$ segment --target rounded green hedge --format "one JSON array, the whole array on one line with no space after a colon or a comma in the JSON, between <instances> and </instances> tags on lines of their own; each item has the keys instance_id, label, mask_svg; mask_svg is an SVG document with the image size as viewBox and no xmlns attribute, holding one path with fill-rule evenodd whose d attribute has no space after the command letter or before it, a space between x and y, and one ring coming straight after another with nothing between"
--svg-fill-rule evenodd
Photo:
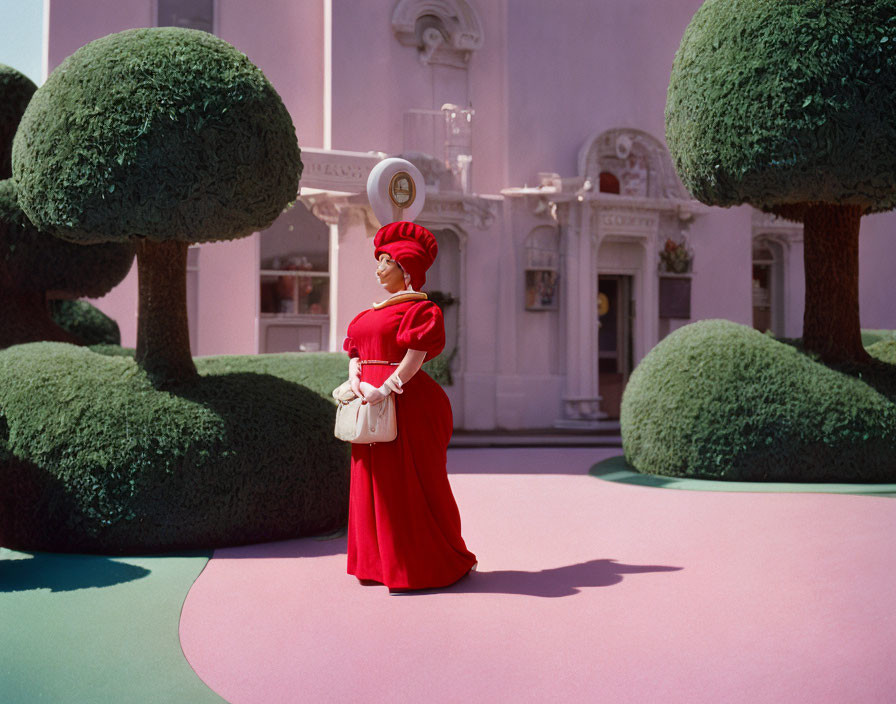
<instances>
[{"instance_id":1,"label":"rounded green hedge","mask_svg":"<svg viewBox=\"0 0 896 704\"><path fill-rule=\"evenodd\" d=\"M130 270L135 258L135 248L132 242L114 242L91 245L82 245L64 241L36 229L19 206L13 179L0 180L0 255L4 260L9 285L22 291L37 292L80 297L102 297L123 280Z\"/></svg>"},{"instance_id":2,"label":"rounded green hedge","mask_svg":"<svg viewBox=\"0 0 896 704\"><path fill-rule=\"evenodd\" d=\"M866 349L872 357L887 365L892 365L896 368L896 339L892 338L880 340L869 345ZM896 377L892 380L894 388L893 392L886 391L890 397L896 398Z\"/></svg>"},{"instance_id":3,"label":"rounded green hedge","mask_svg":"<svg viewBox=\"0 0 896 704\"><path fill-rule=\"evenodd\" d=\"M747 327L723 320L700 321L675 331L653 348L634 371L623 395L620 421L625 460L642 472L661 475L746 481L865 482L896 482L896 354L896 342L879 342L868 350L882 362L851 373L826 367L793 347Z\"/></svg>"},{"instance_id":4,"label":"rounded green hedge","mask_svg":"<svg viewBox=\"0 0 896 704\"><path fill-rule=\"evenodd\" d=\"M666 138L677 171L687 189L702 202L718 205L749 203L765 209L796 203L860 204L868 213L896 208L896 190L893 186L896 150L896 0L707 0L698 10L686 30L673 63L666 106Z\"/></svg>"},{"instance_id":5,"label":"rounded green hedge","mask_svg":"<svg viewBox=\"0 0 896 704\"><path fill-rule=\"evenodd\" d=\"M173 391L157 391L131 357L101 355L84 348L58 343L18 345L0 353L0 544L11 548L120 554L207 548L289 538L329 531L345 524L348 498L349 446L333 437L335 405L321 394L295 382L328 368L331 376L320 380L327 393L347 376L347 362L294 355L282 360L231 357L197 359L200 378Z\"/></svg>"},{"instance_id":6,"label":"rounded green hedge","mask_svg":"<svg viewBox=\"0 0 896 704\"><path fill-rule=\"evenodd\" d=\"M17 70L4 64L0 64L0 179L5 179L11 177L11 156L13 140L16 130L30 100L37 88L32 80Z\"/></svg>"},{"instance_id":7,"label":"rounded green hedge","mask_svg":"<svg viewBox=\"0 0 896 704\"><path fill-rule=\"evenodd\" d=\"M896 340L896 331L892 330L884 330L880 329L876 330L870 329L863 329L861 332L862 345L867 348L878 342L885 341L892 341Z\"/></svg>"},{"instance_id":8,"label":"rounded green hedge","mask_svg":"<svg viewBox=\"0 0 896 704\"><path fill-rule=\"evenodd\" d=\"M295 200L302 166L293 123L279 95L258 67L232 45L208 33L183 28L165 27L128 30L92 41L64 60L33 96L20 123L13 146L13 172L23 210L37 227L74 242L93 243L139 236L157 241L172 240L195 242L238 238L271 225L285 204Z\"/></svg>"},{"instance_id":9,"label":"rounded green hedge","mask_svg":"<svg viewBox=\"0 0 896 704\"><path fill-rule=\"evenodd\" d=\"M73 335L85 345L108 345L113 346L120 345L121 340L119 326L115 321L87 301L81 300L54 300L49 302L51 317L60 327Z\"/></svg>"}]
</instances>

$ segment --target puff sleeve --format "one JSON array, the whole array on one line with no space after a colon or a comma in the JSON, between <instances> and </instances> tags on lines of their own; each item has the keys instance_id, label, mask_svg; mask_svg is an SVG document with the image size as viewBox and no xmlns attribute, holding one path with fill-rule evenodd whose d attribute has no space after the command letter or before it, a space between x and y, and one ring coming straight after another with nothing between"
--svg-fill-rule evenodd
<instances>
[{"instance_id":1,"label":"puff sleeve","mask_svg":"<svg viewBox=\"0 0 896 704\"><path fill-rule=\"evenodd\" d=\"M347 335L344 340L343 345L343 350L348 354L349 358L357 358L361 356L355 339L353 334L353 330L358 322L368 311L365 310L356 315L349 324L346 331Z\"/></svg>"},{"instance_id":2,"label":"puff sleeve","mask_svg":"<svg viewBox=\"0 0 896 704\"><path fill-rule=\"evenodd\" d=\"M349 358L353 358L360 357L360 355L356 345L354 341L351 337L345 337L343 344L343 350L348 353Z\"/></svg>"},{"instance_id":3,"label":"puff sleeve","mask_svg":"<svg viewBox=\"0 0 896 704\"><path fill-rule=\"evenodd\" d=\"M407 311L400 322L397 337L397 342L402 348L426 351L426 359L431 359L441 353L445 345L445 334L443 318L441 311L435 304L429 301L424 301L413 306Z\"/></svg>"}]
</instances>

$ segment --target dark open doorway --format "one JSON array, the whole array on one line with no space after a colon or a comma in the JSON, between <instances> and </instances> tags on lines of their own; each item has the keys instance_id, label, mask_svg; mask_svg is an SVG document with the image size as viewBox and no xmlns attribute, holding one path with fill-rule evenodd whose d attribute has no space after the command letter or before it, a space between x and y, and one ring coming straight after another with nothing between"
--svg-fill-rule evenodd
<instances>
[{"instance_id":1,"label":"dark open doorway","mask_svg":"<svg viewBox=\"0 0 896 704\"><path fill-rule=\"evenodd\" d=\"M622 393L631 370L632 362L632 277L627 275L608 275L600 274L598 282L598 302L599 324L598 342L599 356L598 360L599 390L601 397L601 409L610 418L619 418Z\"/></svg>"}]
</instances>

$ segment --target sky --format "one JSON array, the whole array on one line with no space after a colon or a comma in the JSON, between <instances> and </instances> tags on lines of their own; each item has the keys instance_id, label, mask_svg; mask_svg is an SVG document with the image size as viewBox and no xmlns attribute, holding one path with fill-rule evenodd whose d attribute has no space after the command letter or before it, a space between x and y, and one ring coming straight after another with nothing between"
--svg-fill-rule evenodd
<instances>
[{"instance_id":1,"label":"sky","mask_svg":"<svg viewBox=\"0 0 896 704\"><path fill-rule=\"evenodd\" d=\"M43 24L44 0L0 0L0 63L11 66L28 76L38 85L42 84Z\"/></svg>"}]
</instances>

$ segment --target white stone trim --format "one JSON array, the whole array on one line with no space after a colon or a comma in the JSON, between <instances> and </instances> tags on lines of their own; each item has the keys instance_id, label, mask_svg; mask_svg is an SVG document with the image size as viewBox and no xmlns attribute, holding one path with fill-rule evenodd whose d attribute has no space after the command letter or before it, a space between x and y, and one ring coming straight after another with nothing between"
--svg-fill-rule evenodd
<instances>
[{"instance_id":1,"label":"white stone trim","mask_svg":"<svg viewBox=\"0 0 896 704\"><path fill-rule=\"evenodd\" d=\"M324 149L302 148L301 158L304 167L300 184L303 189L307 188L350 193L364 193L366 198L367 179L374 166L387 157L383 152L370 152L366 153Z\"/></svg>"},{"instance_id":2,"label":"white stone trim","mask_svg":"<svg viewBox=\"0 0 896 704\"><path fill-rule=\"evenodd\" d=\"M392 28L399 42L403 45L417 47L421 63L440 63L460 67L466 66L473 51L481 48L483 41L482 23L474 7L465 0L399 0L392 14ZM421 18L434 17L432 26L424 28L418 24Z\"/></svg>"}]
</instances>

